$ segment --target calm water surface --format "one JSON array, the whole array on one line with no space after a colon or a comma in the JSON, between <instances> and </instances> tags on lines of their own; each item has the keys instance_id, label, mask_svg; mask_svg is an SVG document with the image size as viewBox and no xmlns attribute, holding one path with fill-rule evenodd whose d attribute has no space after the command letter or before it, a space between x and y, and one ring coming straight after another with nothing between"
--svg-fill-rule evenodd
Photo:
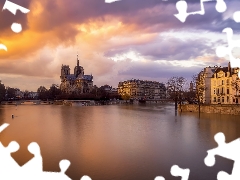
<instances>
[{"instance_id":1,"label":"calm water surface","mask_svg":"<svg viewBox=\"0 0 240 180\"><path fill-rule=\"evenodd\" d=\"M75 106L70 107L66 106L46 105L21 105L16 108L15 106L0 106L0 124L5 122L11 125L0 134L1 141L5 147L13 140L17 141L20 145L20 150L12 155L21 166L33 157L27 150L27 146L32 142L37 142L40 146L43 159L43 169L46 171L60 171L59 166L59 161L66 158L72 162L66 174L74 180L78 180L84 175L88 175L94 180L153 180L157 176L163 176L167 180L179 180L182 178L171 176L170 171L172 165L176 164L183 168L190 168L190 176L189 180L213 180L217 179L217 173L221 170L231 173L233 162L220 157L216 157L216 164L212 167L206 167L203 161L207 154L206 151L217 146L214 140L214 135L219 132L223 132L226 136L226 141L229 142L240 137L240 116L235 116L212 114L201 114L200 119L197 113L183 113L175 116L174 110L174 106L169 104L157 104L153 105L120 105L98 106L79 107ZM12 114L16 115L14 119L10 118Z\"/></svg>"}]
</instances>

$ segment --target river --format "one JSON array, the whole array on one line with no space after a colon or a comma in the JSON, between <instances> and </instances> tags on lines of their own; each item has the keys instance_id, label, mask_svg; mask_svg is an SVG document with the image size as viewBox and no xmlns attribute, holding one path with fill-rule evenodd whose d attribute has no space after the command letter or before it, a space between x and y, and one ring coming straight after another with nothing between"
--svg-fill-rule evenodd
<instances>
[{"instance_id":1,"label":"river","mask_svg":"<svg viewBox=\"0 0 240 180\"><path fill-rule=\"evenodd\" d=\"M182 168L190 168L190 174L189 180L212 180L217 179L217 173L222 170L231 173L233 165L233 161L225 159L219 156L216 157L216 163L213 167L209 167L204 164L204 159L207 155L206 151L218 146L214 139L214 135L219 132L223 132L226 137L226 143L240 137L240 117L236 116L215 114L200 114L200 118L197 113L182 113L175 116L174 105L170 104L154 104L152 105L117 105L95 106L72 106L50 105L24 105L14 106L10 105L0 106L0 124L7 123L11 124L0 135L0 140L5 147L12 141L17 141L20 145L20 150L11 155L20 165L24 164L34 156L27 151L28 145L32 142L37 142L40 146L43 159L43 167L44 171L60 171L59 166L60 160L65 159L70 160L71 164L66 173L72 180L78 180L84 175L88 175L94 180L153 180L157 176L162 176L167 180L180 180L180 177L173 177L170 173L170 169L175 164ZM10 117L13 113L15 118Z\"/></svg>"}]
</instances>

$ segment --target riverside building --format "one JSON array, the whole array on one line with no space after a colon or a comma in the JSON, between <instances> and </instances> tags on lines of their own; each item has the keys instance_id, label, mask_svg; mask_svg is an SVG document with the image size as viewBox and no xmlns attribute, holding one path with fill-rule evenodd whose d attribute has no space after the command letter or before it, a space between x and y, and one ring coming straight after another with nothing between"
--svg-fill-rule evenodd
<instances>
[{"instance_id":1,"label":"riverside building","mask_svg":"<svg viewBox=\"0 0 240 180\"><path fill-rule=\"evenodd\" d=\"M141 80L131 79L133 80L122 81L124 82L119 82L118 87L118 94L122 95L129 95L131 99L143 99L141 98L148 99L165 99L166 97L166 89L165 84L154 81Z\"/></svg>"},{"instance_id":2,"label":"riverside building","mask_svg":"<svg viewBox=\"0 0 240 180\"><path fill-rule=\"evenodd\" d=\"M238 68L231 68L230 64L229 62L228 67L221 67L216 66L212 67L207 67L202 71L198 74L199 82L200 82L198 86L203 86L203 94L202 92L199 98L202 103L207 104L235 104L240 102L240 81L238 75Z\"/></svg>"},{"instance_id":3,"label":"riverside building","mask_svg":"<svg viewBox=\"0 0 240 180\"><path fill-rule=\"evenodd\" d=\"M229 62L228 67L220 67L216 70L211 79L211 90L212 104L238 104L240 99L240 81L238 75L238 68L231 68Z\"/></svg>"}]
</instances>

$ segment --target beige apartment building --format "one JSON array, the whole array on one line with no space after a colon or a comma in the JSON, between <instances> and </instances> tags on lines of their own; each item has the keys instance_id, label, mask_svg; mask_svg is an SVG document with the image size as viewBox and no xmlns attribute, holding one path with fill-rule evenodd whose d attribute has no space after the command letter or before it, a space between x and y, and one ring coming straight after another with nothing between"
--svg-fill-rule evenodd
<instances>
[{"instance_id":1,"label":"beige apartment building","mask_svg":"<svg viewBox=\"0 0 240 180\"><path fill-rule=\"evenodd\" d=\"M211 103L214 104L235 104L240 103L240 96L239 90L240 92L240 82L238 76L238 68L231 68L229 63L228 67L220 67L216 70L211 79Z\"/></svg>"},{"instance_id":2,"label":"beige apartment building","mask_svg":"<svg viewBox=\"0 0 240 180\"><path fill-rule=\"evenodd\" d=\"M131 79L133 80L122 81L124 82L119 82L118 87L118 93L121 95L129 95L131 99L143 99L141 98L148 99L165 99L166 97L166 89L165 84L154 81L141 80Z\"/></svg>"},{"instance_id":3,"label":"beige apartment building","mask_svg":"<svg viewBox=\"0 0 240 180\"><path fill-rule=\"evenodd\" d=\"M199 83L197 85L197 89L202 89L203 92L199 93L201 94L199 98L201 103L208 104L235 104L240 103L240 81L238 75L239 68L231 68L230 64L229 62L228 67L224 67L218 66L210 67L210 66L203 69L198 75L198 79Z\"/></svg>"},{"instance_id":4,"label":"beige apartment building","mask_svg":"<svg viewBox=\"0 0 240 180\"><path fill-rule=\"evenodd\" d=\"M199 98L200 98L200 102L206 104L210 104L211 102L211 89L212 91L211 83L211 79L214 73L218 67L217 66L211 67L210 66L205 68L198 74L198 77L200 81L199 87L200 86L204 87L205 88L200 88L203 92L199 93L201 94Z\"/></svg>"}]
</instances>

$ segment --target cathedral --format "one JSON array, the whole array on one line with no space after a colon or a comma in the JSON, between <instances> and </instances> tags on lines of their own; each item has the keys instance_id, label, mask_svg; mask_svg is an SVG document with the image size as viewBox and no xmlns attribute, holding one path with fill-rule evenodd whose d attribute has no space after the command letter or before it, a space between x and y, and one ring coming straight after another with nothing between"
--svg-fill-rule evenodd
<instances>
[{"instance_id":1,"label":"cathedral","mask_svg":"<svg viewBox=\"0 0 240 180\"><path fill-rule=\"evenodd\" d=\"M62 65L61 70L61 77L60 75L61 82L60 87L61 91L62 91L69 94L78 94L87 93L91 91L93 87L93 76L91 75L84 75L84 71L83 67L79 65L79 61L78 56L77 54L77 66L75 66L74 70L74 74L70 74L70 70L69 65Z\"/></svg>"}]
</instances>

